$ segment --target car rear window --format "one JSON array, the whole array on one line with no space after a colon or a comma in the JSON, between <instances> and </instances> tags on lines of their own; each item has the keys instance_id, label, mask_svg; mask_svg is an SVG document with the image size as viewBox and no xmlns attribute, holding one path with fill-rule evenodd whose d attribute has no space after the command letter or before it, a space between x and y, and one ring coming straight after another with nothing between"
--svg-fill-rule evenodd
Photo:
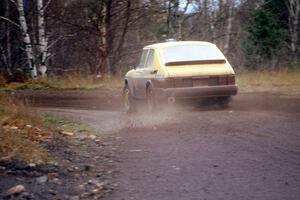
<instances>
[{"instance_id":1,"label":"car rear window","mask_svg":"<svg viewBox=\"0 0 300 200\"><path fill-rule=\"evenodd\" d=\"M225 60L224 56L218 48L214 46L202 45L181 45L183 46L179 46L167 47L162 50L162 58L164 63L182 62L185 61L202 61L221 60Z\"/></svg>"}]
</instances>

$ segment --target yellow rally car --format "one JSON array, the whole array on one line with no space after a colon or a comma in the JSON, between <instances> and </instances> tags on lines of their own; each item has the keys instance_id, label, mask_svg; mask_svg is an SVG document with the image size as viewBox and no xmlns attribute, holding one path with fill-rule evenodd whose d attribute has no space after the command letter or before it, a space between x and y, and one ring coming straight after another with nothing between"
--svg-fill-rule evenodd
<instances>
[{"instance_id":1,"label":"yellow rally car","mask_svg":"<svg viewBox=\"0 0 300 200\"><path fill-rule=\"evenodd\" d=\"M128 72L125 76L125 85L123 91L123 100L126 111L134 111L136 107L136 100L146 100L149 109L154 110L156 106L162 102L167 101L170 103L174 103L176 99L187 98L199 99L205 97L214 97L220 105L225 106L228 104L232 95L236 95L238 88L235 82L235 72L225 57L216 45L208 42L194 41L177 41L154 44L144 47L139 64Z\"/></svg>"}]
</instances>

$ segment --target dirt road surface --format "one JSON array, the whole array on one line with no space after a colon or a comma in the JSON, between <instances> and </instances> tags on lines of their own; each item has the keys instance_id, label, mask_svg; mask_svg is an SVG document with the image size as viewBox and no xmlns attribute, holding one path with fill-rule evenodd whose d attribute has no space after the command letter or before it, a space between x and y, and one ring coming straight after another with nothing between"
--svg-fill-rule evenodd
<instances>
[{"instance_id":1,"label":"dirt road surface","mask_svg":"<svg viewBox=\"0 0 300 200\"><path fill-rule=\"evenodd\" d=\"M300 98L293 96L282 96L263 93L256 93L240 94L234 98L231 108L223 110L213 106L203 106L197 107L189 105L171 107L153 115L142 113L135 115L127 116L120 111L120 93L95 91L67 91L63 92L35 93L32 97L34 103L42 112L61 115L73 120L84 123L106 134L112 134L115 138L115 144L117 152L114 164L116 172L113 182L117 183L117 190L105 198L109 200L242 200L300 200Z\"/></svg>"}]
</instances>

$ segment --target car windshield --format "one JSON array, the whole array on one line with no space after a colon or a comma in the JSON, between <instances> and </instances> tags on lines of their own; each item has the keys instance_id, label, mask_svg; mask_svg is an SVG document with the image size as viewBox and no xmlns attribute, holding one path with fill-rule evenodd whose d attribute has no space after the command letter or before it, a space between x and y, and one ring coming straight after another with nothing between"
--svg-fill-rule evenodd
<instances>
[{"instance_id":1,"label":"car windshield","mask_svg":"<svg viewBox=\"0 0 300 200\"><path fill-rule=\"evenodd\" d=\"M180 45L182 46L177 46L167 47L162 50L162 55L163 61L165 64L170 63L182 62L201 61L221 60L225 60L224 56L218 48L214 46L204 45Z\"/></svg>"}]
</instances>

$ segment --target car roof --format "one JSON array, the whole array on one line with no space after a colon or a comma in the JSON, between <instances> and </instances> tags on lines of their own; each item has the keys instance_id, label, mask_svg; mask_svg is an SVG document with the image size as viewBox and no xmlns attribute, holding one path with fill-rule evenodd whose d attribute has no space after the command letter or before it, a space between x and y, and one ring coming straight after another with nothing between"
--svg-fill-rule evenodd
<instances>
[{"instance_id":1,"label":"car roof","mask_svg":"<svg viewBox=\"0 0 300 200\"><path fill-rule=\"evenodd\" d=\"M169 41L171 42L158 43L150 45L144 47L145 49L150 48L162 48L175 46L186 45L195 45L212 46L217 46L214 44L209 42L201 41Z\"/></svg>"}]
</instances>

